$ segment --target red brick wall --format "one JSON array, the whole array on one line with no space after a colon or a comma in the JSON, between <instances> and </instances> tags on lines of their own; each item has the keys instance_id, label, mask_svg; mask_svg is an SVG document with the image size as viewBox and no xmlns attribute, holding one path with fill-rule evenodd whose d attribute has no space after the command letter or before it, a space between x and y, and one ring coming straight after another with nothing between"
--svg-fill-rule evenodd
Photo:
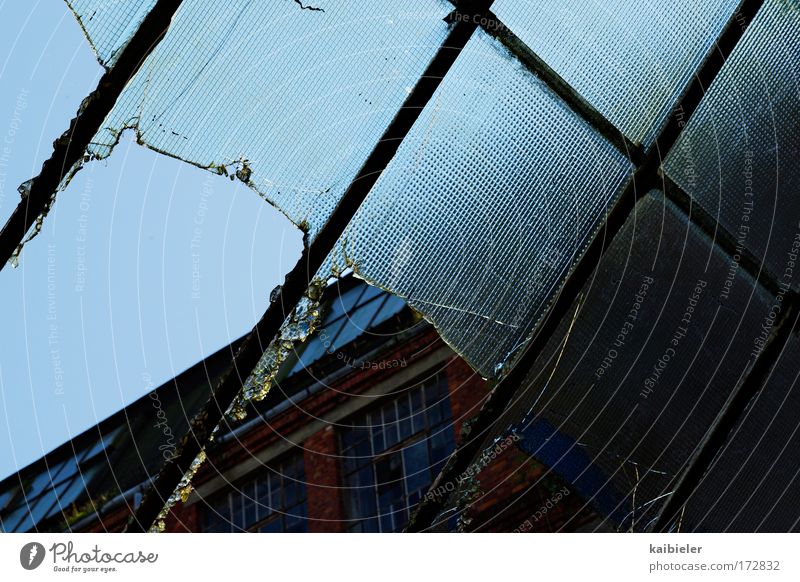
<instances>
[{"instance_id":1,"label":"red brick wall","mask_svg":"<svg viewBox=\"0 0 800 582\"><path fill-rule=\"evenodd\" d=\"M195 478L195 485L199 485L256 454L311 420L319 417L341 405L355 395L361 394L392 374L404 370L400 367L389 370L368 369L354 369L329 388L322 390L304 400L302 407L292 407L234 440L223 450L212 451L210 458ZM303 444L307 487L310 531L344 531L342 494L339 471L338 446L335 429L327 427L308 438ZM488 394L485 381L461 359L454 356L444 366L448 381L455 432L458 438L463 422L476 414ZM405 358L408 367L444 345L434 330L430 329L380 356L386 360ZM174 508L167 522L167 531L198 531L202 503L186 507L180 504ZM120 531L124 525L129 513L127 508L123 507L90 527L92 531Z\"/></svg>"},{"instance_id":2,"label":"red brick wall","mask_svg":"<svg viewBox=\"0 0 800 582\"><path fill-rule=\"evenodd\" d=\"M307 439L303 444L308 513L308 527L310 532L344 532L344 516L340 485L340 481L337 438L332 426L328 426Z\"/></svg>"},{"instance_id":3,"label":"red brick wall","mask_svg":"<svg viewBox=\"0 0 800 582\"><path fill-rule=\"evenodd\" d=\"M462 423L477 414L489 393L486 381L469 367L469 366L462 358L453 356L448 362L446 369L454 429L457 441L460 441Z\"/></svg>"}]
</instances>

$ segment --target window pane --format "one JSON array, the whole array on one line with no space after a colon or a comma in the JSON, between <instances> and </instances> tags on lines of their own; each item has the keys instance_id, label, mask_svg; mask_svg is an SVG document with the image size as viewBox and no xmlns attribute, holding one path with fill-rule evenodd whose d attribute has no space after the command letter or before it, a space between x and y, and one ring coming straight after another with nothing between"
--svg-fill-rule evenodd
<instances>
[{"instance_id":1,"label":"window pane","mask_svg":"<svg viewBox=\"0 0 800 582\"><path fill-rule=\"evenodd\" d=\"M256 503L254 499L254 484L249 484L244 487L242 492L243 516L245 527L249 528L252 525L257 521L257 516Z\"/></svg>"},{"instance_id":2,"label":"window pane","mask_svg":"<svg viewBox=\"0 0 800 582\"><path fill-rule=\"evenodd\" d=\"M387 447L386 443L385 432L385 428L383 425L382 420L378 419L378 424L372 427L372 443L374 450L375 454L385 451Z\"/></svg>"},{"instance_id":3,"label":"window pane","mask_svg":"<svg viewBox=\"0 0 800 582\"><path fill-rule=\"evenodd\" d=\"M401 440L407 439L409 437L414 433L410 407L410 399L408 394L403 394L397 401L397 413L398 417L397 422Z\"/></svg>"},{"instance_id":4,"label":"window pane","mask_svg":"<svg viewBox=\"0 0 800 582\"><path fill-rule=\"evenodd\" d=\"M394 401L392 403L383 409L383 426L387 449L393 446L399 442L399 433L397 421L397 414Z\"/></svg>"},{"instance_id":5,"label":"window pane","mask_svg":"<svg viewBox=\"0 0 800 582\"><path fill-rule=\"evenodd\" d=\"M759 263L763 263L781 284L800 289L800 280L788 267L793 267L792 251L800 214L800 167L797 162L800 145L800 99L797 92L800 73L800 14L796 5L776 0L767 0L720 72L667 158L665 168L670 178L680 186L745 249L749 250Z\"/></svg>"},{"instance_id":6,"label":"window pane","mask_svg":"<svg viewBox=\"0 0 800 582\"><path fill-rule=\"evenodd\" d=\"M494 376L510 354L521 347L608 208L632 170L626 158L599 135L487 34L479 31L474 34L343 235L349 259L358 263L360 276L390 290L435 322L442 336L485 376ZM330 261L342 268L345 264L340 246Z\"/></svg>"},{"instance_id":7,"label":"window pane","mask_svg":"<svg viewBox=\"0 0 800 582\"><path fill-rule=\"evenodd\" d=\"M70 505L64 503L66 498L64 496L65 491L72 485L71 481L64 481L54 488L56 501L44 517L49 518L61 512L65 512L69 509Z\"/></svg>"},{"instance_id":8,"label":"window pane","mask_svg":"<svg viewBox=\"0 0 800 582\"><path fill-rule=\"evenodd\" d=\"M230 501L228 496L225 496L210 507L206 508L203 513L203 530L209 532L230 532L232 527L230 521L230 512L229 505Z\"/></svg>"},{"instance_id":9,"label":"window pane","mask_svg":"<svg viewBox=\"0 0 800 582\"><path fill-rule=\"evenodd\" d=\"M63 494L59 496L59 501L62 507L66 508L74 501L86 491L86 485L89 484L94 476L98 471L98 466L82 471L74 478L69 487Z\"/></svg>"},{"instance_id":10,"label":"window pane","mask_svg":"<svg viewBox=\"0 0 800 582\"><path fill-rule=\"evenodd\" d=\"M243 502L241 495L237 494L231 494L232 507L231 508L231 521L233 525L233 530L238 531L244 529L246 526L244 519Z\"/></svg>"},{"instance_id":11,"label":"window pane","mask_svg":"<svg viewBox=\"0 0 800 582\"><path fill-rule=\"evenodd\" d=\"M376 314L375 318L371 323L371 327L375 327L386 321L399 312L405 307L405 302L398 297L392 295L388 297L378 313Z\"/></svg>"},{"instance_id":12,"label":"window pane","mask_svg":"<svg viewBox=\"0 0 800 582\"><path fill-rule=\"evenodd\" d=\"M347 516L352 520L347 527L349 531L395 531L403 526L408 516L408 507L421 497L421 493L431 482L436 460L431 458L429 442L425 432L423 392L426 388L433 398L441 398L440 392L448 393L445 375L437 375L409 392L404 392L370 412L364 413L348 422L352 426L341 430L341 444L349 443L364 436L371 437L376 454L385 449L385 436L388 431L397 442L398 426L403 426L402 441L393 443L397 448L394 452L367 456L360 461L361 470L351 472L354 463L343 454L344 482L347 486L344 497ZM443 455L454 447L452 428L448 427L438 438L442 448L436 454ZM371 430L362 426L368 422L385 423L384 430ZM418 417L417 430L412 430L408 417L413 412ZM441 404L447 413L444 422L450 422L449 400L445 399ZM369 439L360 442L371 444Z\"/></svg>"},{"instance_id":13,"label":"window pane","mask_svg":"<svg viewBox=\"0 0 800 582\"><path fill-rule=\"evenodd\" d=\"M3 531L8 532L21 531L17 527L27 514L28 516L29 509L27 505L23 504L22 506L16 509L3 519Z\"/></svg>"},{"instance_id":14,"label":"window pane","mask_svg":"<svg viewBox=\"0 0 800 582\"><path fill-rule=\"evenodd\" d=\"M340 294L332 301L330 310L326 315L326 321L333 321L343 316L352 312L358 300L363 294L365 287L361 285L358 285L353 288Z\"/></svg>"},{"instance_id":15,"label":"window pane","mask_svg":"<svg viewBox=\"0 0 800 582\"><path fill-rule=\"evenodd\" d=\"M10 490L0 493L0 511L6 510L5 509L18 489L15 488L10 489Z\"/></svg>"},{"instance_id":16,"label":"window pane","mask_svg":"<svg viewBox=\"0 0 800 582\"><path fill-rule=\"evenodd\" d=\"M589 102L634 142L650 144L693 74L702 61L738 4L738 0L704 0L667 5L653 0L617 0L613 2L574 0L496 0L492 8L500 20Z\"/></svg>"}]
</instances>

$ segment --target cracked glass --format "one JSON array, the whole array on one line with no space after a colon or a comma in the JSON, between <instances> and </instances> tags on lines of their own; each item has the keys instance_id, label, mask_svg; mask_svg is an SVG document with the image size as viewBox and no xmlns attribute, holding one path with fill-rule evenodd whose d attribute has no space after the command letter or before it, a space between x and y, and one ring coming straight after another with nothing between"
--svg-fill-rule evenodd
<instances>
[{"instance_id":1,"label":"cracked glass","mask_svg":"<svg viewBox=\"0 0 800 582\"><path fill-rule=\"evenodd\" d=\"M125 89L87 151L90 158L108 157L124 129L134 129L139 143L160 152L245 182L313 237L329 215L440 46L448 29L443 19L450 10L441 0L374 2L364 5L333 1L311 11L310 5L284 0L265 10L261 4L243 0L211 4L197 0L184 0L166 34ZM89 13L78 13L103 62L111 46L120 43L105 40L130 29L117 21L125 14L135 21L122 7L91 16L94 3L75 3L73 9L85 8Z\"/></svg>"},{"instance_id":2,"label":"cracked glass","mask_svg":"<svg viewBox=\"0 0 800 582\"><path fill-rule=\"evenodd\" d=\"M146 16L155 5L157 0L65 0L84 31L100 64L107 68L112 67L121 51L136 31Z\"/></svg>"}]
</instances>

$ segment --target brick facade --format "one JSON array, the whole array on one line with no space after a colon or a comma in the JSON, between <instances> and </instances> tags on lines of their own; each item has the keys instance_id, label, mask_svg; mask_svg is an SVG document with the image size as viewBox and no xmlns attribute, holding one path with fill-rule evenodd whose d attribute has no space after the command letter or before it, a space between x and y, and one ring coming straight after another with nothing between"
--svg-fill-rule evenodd
<instances>
[{"instance_id":1,"label":"brick facade","mask_svg":"<svg viewBox=\"0 0 800 582\"><path fill-rule=\"evenodd\" d=\"M479 475L480 493L468 511L470 531L555 531L562 527L571 529L593 518L576 494L566 495L543 514L542 510L562 484L546 472L542 465L512 446L492 461ZM253 428L211 451L208 460L194 479L195 486L199 487L251 458L268 447L287 439L290 434L310 422L325 418L327 414L441 348L445 345L431 327L380 355L384 360L403 359L407 366L388 370L355 368L332 383L302 400L302 406L293 406L256 424ZM346 524L337 432L334 425L326 424L296 445L303 457L306 486L309 532L343 532ZM446 373L455 438L460 441L463 424L477 414L489 393L486 381L473 371L464 360L453 354L436 367ZM206 502L201 499L187 505L179 504L173 508L166 522L167 532L194 532L202 530L202 512ZM129 508L123 505L85 528L85 531L120 531L129 517ZM436 370L419 370L423 376Z\"/></svg>"},{"instance_id":2,"label":"brick facade","mask_svg":"<svg viewBox=\"0 0 800 582\"><path fill-rule=\"evenodd\" d=\"M344 532L344 515L338 455L337 435L332 426L327 426L322 430L316 433L303 443L303 448L309 521L308 526L310 532Z\"/></svg>"},{"instance_id":3,"label":"brick facade","mask_svg":"<svg viewBox=\"0 0 800 582\"><path fill-rule=\"evenodd\" d=\"M448 362L446 369L454 429L457 441L460 441L462 424L479 411L489 393L485 381L462 359L458 357L453 357Z\"/></svg>"}]
</instances>

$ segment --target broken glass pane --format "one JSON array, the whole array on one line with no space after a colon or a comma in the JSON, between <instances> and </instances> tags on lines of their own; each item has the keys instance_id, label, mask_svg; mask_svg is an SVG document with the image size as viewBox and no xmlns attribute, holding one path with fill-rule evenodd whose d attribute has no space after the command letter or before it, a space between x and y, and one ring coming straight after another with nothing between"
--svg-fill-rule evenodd
<instances>
[{"instance_id":1,"label":"broken glass pane","mask_svg":"<svg viewBox=\"0 0 800 582\"><path fill-rule=\"evenodd\" d=\"M480 30L471 40L356 217L331 258L267 352L229 414L241 418L246 400L263 398L285 354L312 332L318 320L318 292L328 275L352 267L360 276L398 294L437 324L443 336L486 376L498 374L499 366L522 345L629 176L632 165L499 44ZM276 15L268 19L248 2L234 2L211 10L195 1L184 2L166 36L127 87L88 152L93 157L108 156L124 128L134 128L141 144L251 185L313 236L320 228L445 37L447 27L441 20L450 7L431 0L428 5L384 3L307 12L287 0ZM182 489L169 502L185 497Z\"/></svg>"},{"instance_id":2,"label":"broken glass pane","mask_svg":"<svg viewBox=\"0 0 800 582\"><path fill-rule=\"evenodd\" d=\"M445 337L487 377L521 345L630 172L630 164L497 43L480 31L471 41L343 239L342 251L333 257L334 272L353 265L361 276L399 294L436 323ZM123 127L135 127L140 141L153 148L247 182L312 234L321 226L444 37L443 5L433 1L423 10L372 3L370 10L327 7L325 12L299 10L295 3L284 3L279 14L267 19L248 3L235 2L211 12L199 2L184 2L167 34L123 94L89 151L96 157L108 156ZM444 248L432 243L444 232L454 233ZM197 40L198 24L206 23L207 33ZM363 51L370 38L378 48Z\"/></svg>"},{"instance_id":3,"label":"broken glass pane","mask_svg":"<svg viewBox=\"0 0 800 582\"><path fill-rule=\"evenodd\" d=\"M632 165L489 35L479 30L471 39L344 234L332 261L336 272L349 267L366 280L395 293L435 323L442 336L484 376L495 376L497 367L523 343L629 175Z\"/></svg>"},{"instance_id":4,"label":"broken glass pane","mask_svg":"<svg viewBox=\"0 0 800 582\"><path fill-rule=\"evenodd\" d=\"M157 0L66 0L67 4L74 13L90 42L100 64L106 67L112 66L126 44L135 33L142 21L155 4Z\"/></svg>"},{"instance_id":5,"label":"broken glass pane","mask_svg":"<svg viewBox=\"0 0 800 582\"><path fill-rule=\"evenodd\" d=\"M670 178L695 199L705 211L733 237L740 252L746 249L786 288L800 288L800 277L794 276L794 264L800 243L800 202L797 195L800 188L800 170L797 161L800 154L800 98L797 93L800 79L800 12L796 6L777 0L767 0L717 77L666 160L665 168Z\"/></svg>"},{"instance_id":6,"label":"broken glass pane","mask_svg":"<svg viewBox=\"0 0 800 582\"><path fill-rule=\"evenodd\" d=\"M666 6L662 3L621 0L614 2L586 2L582 0L497 0L492 6L499 19L604 116L635 143L651 144L670 111L738 4L738 0L704 1Z\"/></svg>"},{"instance_id":7,"label":"broken glass pane","mask_svg":"<svg viewBox=\"0 0 800 582\"><path fill-rule=\"evenodd\" d=\"M89 148L89 156L101 158L109 155L124 128L135 129L139 141L150 148L247 183L312 235L321 227L440 46L449 28L443 20L450 8L441 0L401 1L383 0L366 4L333 1L312 11L291 0L276 2L267 10L259 3L242 0L213 4L192 0L184 0L167 33L125 89ZM97 23L95 30L108 31L108 25Z\"/></svg>"}]
</instances>

